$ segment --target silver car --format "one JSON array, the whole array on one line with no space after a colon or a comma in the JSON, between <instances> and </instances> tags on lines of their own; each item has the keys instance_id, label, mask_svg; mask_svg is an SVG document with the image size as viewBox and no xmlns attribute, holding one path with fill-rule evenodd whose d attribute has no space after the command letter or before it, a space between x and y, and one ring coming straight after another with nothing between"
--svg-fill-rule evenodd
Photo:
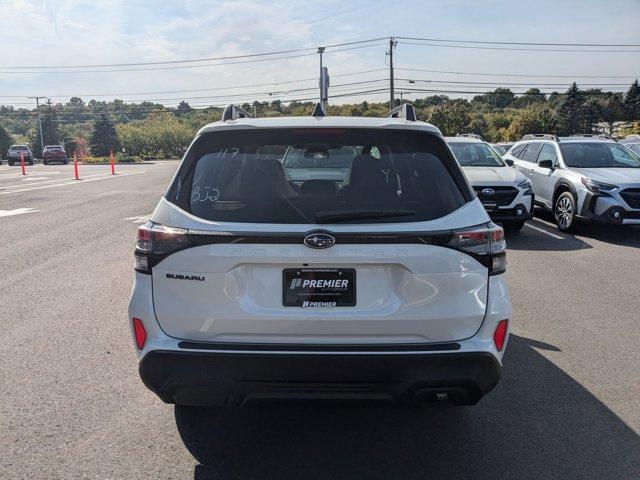
<instances>
[{"instance_id":1,"label":"silver car","mask_svg":"<svg viewBox=\"0 0 640 480\"><path fill-rule=\"evenodd\" d=\"M611 139L586 135L582 136L558 137L551 135L526 135L516 143L503 158L513 161L515 167L532 181L536 205L552 210L558 229L568 232L574 230L578 219L613 224L640 224L640 156Z\"/></svg>"}]
</instances>

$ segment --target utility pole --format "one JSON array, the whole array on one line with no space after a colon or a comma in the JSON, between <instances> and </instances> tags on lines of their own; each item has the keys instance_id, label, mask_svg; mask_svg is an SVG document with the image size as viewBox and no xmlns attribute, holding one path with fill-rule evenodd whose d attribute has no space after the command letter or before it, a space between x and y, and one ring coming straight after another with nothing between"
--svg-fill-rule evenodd
<instances>
[{"instance_id":1,"label":"utility pole","mask_svg":"<svg viewBox=\"0 0 640 480\"><path fill-rule=\"evenodd\" d=\"M389 76L390 86L390 109L394 108L394 78L393 55L393 51L398 42L393 38L395 37L390 37L389 44L389 51L387 52L389 56L389 70L390 78Z\"/></svg>"},{"instance_id":2,"label":"utility pole","mask_svg":"<svg viewBox=\"0 0 640 480\"><path fill-rule=\"evenodd\" d=\"M43 96L35 96L33 97L27 97L30 99L35 99L36 101L36 106L38 118L39 133L40 137L41 145L41 149L44 149L43 133L42 129L41 116L39 108L39 99L42 98L47 98Z\"/></svg>"},{"instance_id":3,"label":"utility pole","mask_svg":"<svg viewBox=\"0 0 640 480\"><path fill-rule=\"evenodd\" d=\"M323 68L323 54L325 50L325 47L318 47L317 53L319 54L320 58L320 75L319 79L320 101L321 106L322 104L322 109L326 112L328 108L328 86L329 81L328 72L324 66Z\"/></svg>"}]
</instances>

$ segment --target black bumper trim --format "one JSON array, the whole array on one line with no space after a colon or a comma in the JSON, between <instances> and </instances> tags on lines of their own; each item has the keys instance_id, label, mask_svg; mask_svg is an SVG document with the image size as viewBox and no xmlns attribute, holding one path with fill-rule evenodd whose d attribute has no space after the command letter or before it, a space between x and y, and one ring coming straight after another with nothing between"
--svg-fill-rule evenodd
<instances>
[{"instance_id":1,"label":"black bumper trim","mask_svg":"<svg viewBox=\"0 0 640 480\"><path fill-rule=\"evenodd\" d=\"M607 194L599 194L588 192L587 193L579 216L595 223L600 223L617 225L621 225L625 219L640 219L640 212L636 211L630 211L626 209L621 205L615 205L610 207L599 215L595 213L595 210L597 199L603 197L611 197ZM614 217L617 212L618 217Z\"/></svg>"},{"instance_id":2,"label":"black bumper trim","mask_svg":"<svg viewBox=\"0 0 640 480\"><path fill-rule=\"evenodd\" d=\"M262 353L163 351L152 351L143 358L139 367L139 373L145 385L167 403L208 406L239 406L256 403L320 400L334 402L378 402L404 404L420 403L445 392L453 402L459 404L474 404L484 395L493 389L500 377L501 367L493 355L486 353L391 353L387 354L301 353Z\"/></svg>"},{"instance_id":3,"label":"black bumper trim","mask_svg":"<svg viewBox=\"0 0 640 480\"><path fill-rule=\"evenodd\" d=\"M178 345L181 349L200 350L227 351L261 352L259 351L276 352L339 352L345 353L352 352L405 352L409 351L416 352L453 351L461 349L460 344L452 342L448 343L424 344L380 344L376 345L370 344L365 345L361 344L337 344L333 345L319 344L298 344L294 345L288 344L232 343L216 343L185 341L181 341Z\"/></svg>"},{"instance_id":4,"label":"black bumper trim","mask_svg":"<svg viewBox=\"0 0 640 480\"><path fill-rule=\"evenodd\" d=\"M534 197L532 196L531 208L530 211L527 211L527 207L523 204L518 204L512 208L506 209L497 209L488 211L490 218L494 221L502 222L503 221L511 221L528 220L533 218L534 212ZM517 209L522 209L525 213L521 215L516 214Z\"/></svg>"}]
</instances>

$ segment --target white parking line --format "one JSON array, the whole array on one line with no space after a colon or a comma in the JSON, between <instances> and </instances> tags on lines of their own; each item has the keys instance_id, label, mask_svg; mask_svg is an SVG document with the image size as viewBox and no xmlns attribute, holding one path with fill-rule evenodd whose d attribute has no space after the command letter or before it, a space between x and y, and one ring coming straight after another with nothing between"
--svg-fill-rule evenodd
<instances>
[{"instance_id":1,"label":"white parking line","mask_svg":"<svg viewBox=\"0 0 640 480\"><path fill-rule=\"evenodd\" d=\"M24 176L20 173L5 174L1 175L0 176L0 180L7 180L15 178L31 178L29 175L29 170L27 170L27 174L28 175ZM37 174L35 175L54 175L59 174L62 172L56 171L39 171L35 173Z\"/></svg>"},{"instance_id":2,"label":"white parking line","mask_svg":"<svg viewBox=\"0 0 640 480\"><path fill-rule=\"evenodd\" d=\"M564 237L559 236L544 229L535 226L530 224L531 223L525 223L525 227L526 226L537 231L545 234L553 238L560 240L564 240Z\"/></svg>"},{"instance_id":3,"label":"white parking line","mask_svg":"<svg viewBox=\"0 0 640 480\"><path fill-rule=\"evenodd\" d=\"M105 179L114 178L119 178L127 176L141 174L146 172L144 171L140 171L138 172L134 172L119 174L115 176L109 174L96 178L91 178L79 181L73 180L68 181L64 183L55 184L51 185L40 186L36 186L22 189L3 192L0 192L0 195L5 195L17 193L57 187L62 186L70 186L84 184L88 182Z\"/></svg>"},{"instance_id":4,"label":"white parking line","mask_svg":"<svg viewBox=\"0 0 640 480\"><path fill-rule=\"evenodd\" d=\"M67 181L71 181L75 182L75 180L67 177L68 178L58 178L40 181L33 185L34 186L38 186L49 183L56 182ZM23 188L27 187L31 188L32 185L19 184L14 184L12 185L4 185L0 186L0 190L4 189L13 188ZM80 178L85 179L95 177L100 177L108 175L104 173L95 174L87 175Z\"/></svg>"},{"instance_id":5,"label":"white parking line","mask_svg":"<svg viewBox=\"0 0 640 480\"><path fill-rule=\"evenodd\" d=\"M36 210L32 208L18 208L20 209L8 210L0 210L0 217L12 216L21 214L30 213L40 212L43 210Z\"/></svg>"},{"instance_id":6,"label":"white parking line","mask_svg":"<svg viewBox=\"0 0 640 480\"><path fill-rule=\"evenodd\" d=\"M147 215L136 216L124 218L123 220L128 221L132 221L132 223L143 223L147 221L150 218L151 214L145 214Z\"/></svg>"}]
</instances>

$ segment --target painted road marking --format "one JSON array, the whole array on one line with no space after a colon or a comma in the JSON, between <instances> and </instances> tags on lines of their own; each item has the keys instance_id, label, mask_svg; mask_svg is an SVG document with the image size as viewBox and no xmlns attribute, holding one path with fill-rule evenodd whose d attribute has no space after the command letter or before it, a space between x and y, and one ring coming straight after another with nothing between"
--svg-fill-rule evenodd
<instances>
[{"instance_id":1,"label":"painted road marking","mask_svg":"<svg viewBox=\"0 0 640 480\"><path fill-rule=\"evenodd\" d=\"M128 217L122 220L127 221L132 221L132 223L143 223L147 221L150 218L151 214L147 214L145 215L138 216Z\"/></svg>"},{"instance_id":2,"label":"painted road marking","mask_svg":"<svg viewBox=\"0 0 640 480\"><path fill-rule=\"evenodd\" d=\"M17 215L21 214L30 213L40 212L43 210L36 210L32 208L18 208L20 209L8 210L0 210L0 217L4 217Z\"/></svg>"},{"instance_id":3,"label":"painted road marking","mask_svg":"<svg viewBox=\"0 0 640 480\"><path fill-rule=\"evenodd\" d=\"M525 226L547 235L553 238L560 240L564 240L564 237L559 236L544 229L535 226L530 224L531 223L525 223Z\"/></svg>"},{"instance_id":4,"label":"painted road marking","mask_svg":"<svg viewBox=\"0 0 640 480\"><path fill-rule=\"evenodd\" d=\"M33 185L34 187L49 183L56 182L67 181L71 181L75 182L75 179L69 178L56 178L52 179L40 181ZM0 190L11 188L20 188L31 187L31 185L19 184L14 184L12 185L6 185L0 186ZM96 174L86 175L80 178L83 179L105 176L105 173Z\"/></svg>"},{"instance_id":5,"label":"painted road marking","mask_svg":"<svg viewBox=\"0 0 640 480\"><path fill-rule=\"evenodd\" d=\"M0 180L10 179L15 178L20 178L25 177L20 173L14 173L12 174L8 174L0 175ZM40 171L35 174L40 175L56 175L62 173L58 171ZM27 179L29 176L28 174L29 170L27 170L27 177L26 175Z\"/></svg>"},{"instance_id":6,"label":"painted road marking","mask_svg":"<svg viewBox=\"0 0 640 480\"><path fill-rule=\"evenodd\" d=\"M95 178L90 178L78 181L74 180L67 181L63 183L55 184L51 185L39 186L30 187L17 190L8 191L4 192L0 192L0 195L5 195L17 193L37 190L57 187L62 186L69 186L85 184L88 182L99 180L114 178L119 178L127 176L141 174L146 172L144 171L140 171L138 172L133 172L114 175L107 174L103 176Z\"/></svg>"}]
</instances>

